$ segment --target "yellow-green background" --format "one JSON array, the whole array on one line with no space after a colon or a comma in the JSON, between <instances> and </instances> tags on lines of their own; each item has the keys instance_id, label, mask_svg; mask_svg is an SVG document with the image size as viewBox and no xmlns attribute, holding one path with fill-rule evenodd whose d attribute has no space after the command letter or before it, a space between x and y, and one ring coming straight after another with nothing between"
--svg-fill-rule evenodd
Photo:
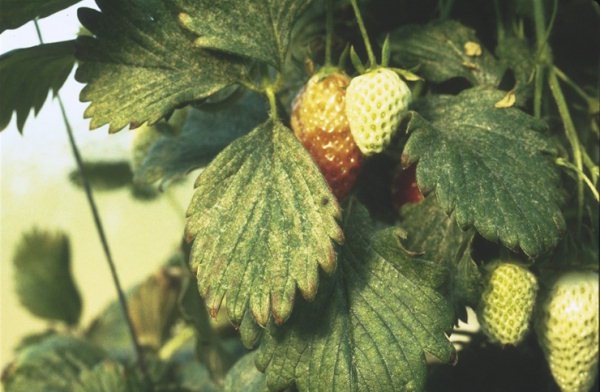
<instances>
[{"instance_id":1,"label":"yellow-green background","mask_svg":"<svg viewBox=\"0 0 600 392\"><path fill-rule=\"evenodd\" d=\"M18 134L14 121L0 135L0 299L0 368L10 361L14 345L26 334L43 330L46 324L29 315L19 304L13 290L12 256L15 246L23 232L35 226L46 229L61 229L71 238L73 271L84 301L82 321L84 325L116 295L84 194L69 182L67 174L75 168L56 100L49 99L37 117L29 119L23 135ZM126 189L110 192L96 192L96 197L123 284L128 286L137 282L163 262L178 245L181 238L183 226L183 212L192 194L192 182L188 181L172 189L172 200L163 197L151 202L136 202ZM132 134L127 129L116 135L108 135L106 128L88 131L88 121L83 119L83 111L87 105L77 101L81 86L71 76L61 92L84 156L93 160L117 160L127 158ZM72 39L80 27L75 13L79 5L95 7L92 1L85 1L40 22L46 42ZM14 48L37 45L37 38L33 24L29 23L20 29L3 33L0 37L0 53Z\"/></svg>"}]
</instances>

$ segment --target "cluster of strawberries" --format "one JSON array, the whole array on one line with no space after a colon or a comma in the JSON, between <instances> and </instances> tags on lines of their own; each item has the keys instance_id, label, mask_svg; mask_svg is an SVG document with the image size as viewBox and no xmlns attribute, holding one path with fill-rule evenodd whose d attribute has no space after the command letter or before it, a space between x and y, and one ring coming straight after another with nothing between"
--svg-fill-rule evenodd
<instances>
[{"instance_id":1,"label":"cluster of strawberries","mask_svg":"<svg viewBox=\"0 0 600 392\"><path fill-rule=\"evenodd\" d=\"M340 200L347 196L357 181L365 157L380 153L389 145L399 126L402 114L406 112L411 99L411 91L405 82L401 80L397 73L385 67L379 67L352 79L341 70L326 70L313 75L294 100L292 113L291 124L295 134L312 156L323 174L336 197ZM396 175L392 185L392 196L396 207L408 202L419 202L424 198L416 185L415 166L404 169L400 169Z\"/></svg>"}]
</instances>

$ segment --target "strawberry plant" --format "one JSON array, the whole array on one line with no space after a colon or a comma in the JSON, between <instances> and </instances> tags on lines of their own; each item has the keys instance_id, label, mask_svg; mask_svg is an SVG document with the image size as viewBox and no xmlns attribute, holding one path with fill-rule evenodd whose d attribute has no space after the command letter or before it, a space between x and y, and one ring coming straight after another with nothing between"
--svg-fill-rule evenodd
<instances>
[{"instance_id":1,"label":"strawberry plant","mask_svg":"<svg viewBox=\"0 0 600 392\"><path fill-rule=\"evenodd\" d=\"M85 193L118 297L89 324L80 323L82 302L72 270L69 235L38 228L25 234L14 250L16 293L25 309L49 323L46 331L24 337L1 375L5 391L301 391L588 391L598 387L598 181L600 8L592 1L511 0L507 2L342 0L95 0L96 8L80 7L76 15L83 29L72 41L45 43L37 21L78 2L71 0L1 2L0 32L34 21L41 44L0 55L0 128L14 127L23 133L30 110L39 111L50 91L58 101L78 171L70 177ZM114 260L93 192L130 186L138 202L160 197L196 169L201 169L187 210L180 249L144 282L123 291L117 269L126 260ZM58 92L74 67L91 129L103 127L111 134L128 127L135 133L130 166L94 166L82 157ZM460 321L478 326L482 328L466 332Z\"/></svg>"}]
</instances>

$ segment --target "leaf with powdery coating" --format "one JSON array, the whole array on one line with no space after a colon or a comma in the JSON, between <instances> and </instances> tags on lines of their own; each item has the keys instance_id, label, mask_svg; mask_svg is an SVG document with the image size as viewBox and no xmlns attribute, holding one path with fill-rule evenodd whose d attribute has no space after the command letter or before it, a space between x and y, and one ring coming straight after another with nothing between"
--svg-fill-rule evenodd
<instances>
[{"instance_id":1,"label":"leaf with powdery coating","mask_svg":"<svg viewBox=\"0 0 600 392\"><path fill-rule=\"evenodd\" d=\"M446 277L446 271L440 264L409 255L399 244L399 228L390 228L375 232L366 209L358 204L352 204L347 211L347 222L344 226L347 239L341 251L336 273L332 279L324 279L314 303L301 302L288 322L280 327L272 327L263 339L257 358L257 367L266 372L267 384L270 390L277 391L295 384L300 392L367 391L377 392L398 391L423 391L427 373L425 352L447 363L454 358L454 350L446 335L454 321L452 306L436 290Z\"/></svg>"},{"instance_id":2,"label":"leaf with powdery coating","mask_svg":"<svg viewBox=\"0 0 600 392\"><path fill-rule=\"evenodd\" d=\"M202 49L194 46L192 37L178 25L172 2L157 0L96 0L101 12L87 8L79 8L79 20L95 37L83 36L78 38L76 55L80 63L76 76L76 80L87 84L81 92L80 100L92 102L85 112L85 116L91 119L91 129L110 123L110 132L115 132L130 124L136 126L146 122L152 124L167 116L175 109L191 102L201 100L240 80L245 69L242 59Z\"/></svg>"},{"instance_id":3,"label":"leaf with powdery coating","mask_svg":"<svg viewBox=\"0 0 600 392\"><path fill-rule=\"evenodd\" d=\"M259 324L266 325L271 313L277 323L283 323L291 314L297 287L304 298L313 299L317 291L319 266L329 273L335 269L336 255L332 242L342 242L343 234L337 222L340 215L339 205L312 159L290 130L278 121L269 120L248 134L236 140L220 153L198 178L195 193L189 207L186 231L188 240L194 240L191 257L192 267L197 270L199 289L213 315L217 313L224 296L230 320L239 324L248 308Z\"/></svg>"},{"instance_id":4,"label":"leaf with powdery coating","mask_svg":"<svg viewBox=\"0 0 600 392\"><path fill-rule=\"evenodd\" d=\"M488 85L495 86L499 84L504 71L503 65L498 62L490 52L483 48L476 36L475 31L453 20L444 20L446 21L435 22L422 26L412 25L404 26L392 33L390 38L393 62L405 68L416 68L419 75L430 81L440 83L455 77L464 78L474 85Z\"/></svg>"},{"instance_id":5,"label":"leaf with powdery coating","mask_svg":"<svg viewBox=\"0 0 600 392\"><path fill-rule=\"evenodd\" d=\"M196 46L223 51L256 59L282 69L285 61L293 25L312 0L222 0L218 1L208 0L176 0L182 12L178 15L182 25L197 35L195 42Z\"/></svg>"},{"instance_id":6,"label":"leaf with powdery coating","mask_svg":"<svg viewBox=\"0 0 600 392\"><path fill-rule=\"evenodd\" d=\"M496 108L495 104L505 95L501 90L468 89L455 96L433 96L414 103L413 109L419 114L413 114L408 126L409 137L403 153L407 162L419 162L417 168L417 183L423 192L435 191L438 202L446 213L452 212L454 219L463 228L473 226L485 239L498 240L511 249L521 248L528 256L534 257L553 248L558 242L565 229L565 222L560 208L563 199L558 172L550 157L556 151L544 134L546 124L515 108Z\"/></svg>"}]
</instances>

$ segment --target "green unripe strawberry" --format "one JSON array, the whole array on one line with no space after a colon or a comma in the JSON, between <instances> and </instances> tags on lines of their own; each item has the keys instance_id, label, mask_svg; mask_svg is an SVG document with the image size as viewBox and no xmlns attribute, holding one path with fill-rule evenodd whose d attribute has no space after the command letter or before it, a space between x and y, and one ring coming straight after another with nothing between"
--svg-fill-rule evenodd
<instances>
[{"instance_id":1,"label":"green unripe strawberry","mask_svg":"<svg viewBox=\"0 0 600 392\"><path fill-rule=\"evenodd\" d=\"M485 284L478 309L478 318L483 331L492 341L506 345L515 345L522 341L528 330L538 289L537 278L523 266L508 262L501 262L493 266Z\"/></svg>"},{"instance_id":2,"label":"green unripe strawberry","mask_svg":"<svg viewBox=\"0 0 600 392\"><path fill-rule=\"evenodd\" d=\"M398 128L402 114L407 108L411 99L411 91L395 72L386 68L378 68L365 74L352 79L346 93L346 113L354 140L363 154L367 156L381 152L387 147Z\"/></svg>"},{"instance_id":3,"label":"green unripe strawberry","mask_svg":"<svg viewBox=\"0 0 600 392\"><path fill-rule=\"evenodd\" d=\"M560 277L555 283L542 305L536 321L536 330L540 344L544 352L552 373L557 383L563 392L588 392L592 388L597 374L598 362L599 327L599 293L598 274L593 272L570 272Z\"/></svg>"}]
</instances>

